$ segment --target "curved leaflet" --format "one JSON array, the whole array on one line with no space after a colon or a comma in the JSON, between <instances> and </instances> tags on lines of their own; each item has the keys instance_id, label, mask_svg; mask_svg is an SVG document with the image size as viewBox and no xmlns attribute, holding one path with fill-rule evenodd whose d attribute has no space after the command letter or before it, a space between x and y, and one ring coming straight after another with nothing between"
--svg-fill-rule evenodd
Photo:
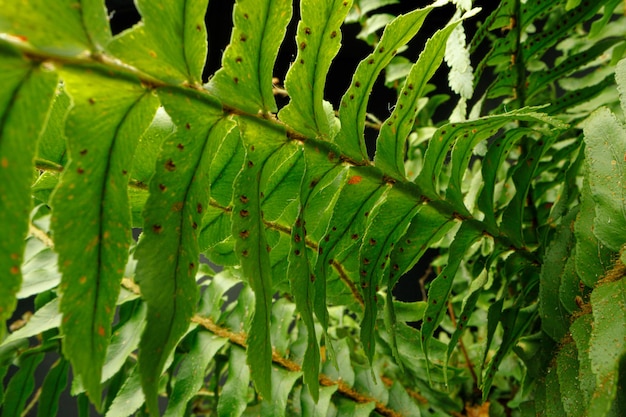
<instances>
[{"instance_id":1,"label":"curved leaflet","mask_svg":"<svg viewBox=\"0 0 626 417\"><path fill-rule=\"evenodd\" d=\"M218 104L204 96L190 91L184 96L176 89L163 89L158 92L161 102L177 127L177 132L164 141L150 185L150 194L143 212L144 222L143 233L135 253L137 261L136 278L148 308L146 325L139 347L139 369L148 407L152 415L158 414L157 395L159 378L168 357L188 327L196 306L198 291L195 280L199 257L198 234L204 212L209 203L208 177L215 150L223 137L234 127L234 123L223 115Z\"/></svg>"},{"instance_id":2,"label":"curved leaflet","mask_svg":"<svg viewBox=\"0 0 626 417\"><path fill-rule=\"evenodd\" d=\"M376 142L377 146L374 161L376 166L383 170L386 174L402 180L406 178L404 163L406 140L413 129L418 108L418 100L423 96L427 83L439 67L443 59L447 40L451 33L461 21L457 21L436 32L427 42L417 62L413 65L399 96L397 103L391 115L382 125Z\"/></svg>"},{"instance_id":3,"label":"curved leaflet","mask_svg":"<svg viewBox=\"0 0 626 417\"><path fill-rule=\"evenodd\" d=\"M8 1L2 3L2 18L0 18L0 32L7 33L29 43L46 52L63 56L73 56L81 54L86 51L95 52L101 51L111 38L111 33L105 5L99 0L63 0L52 2L41 0L27 0L19 2L12 2Z\"/></svg>"},{"instance_id":4,"label":"curved leaflet","mask_svg":"<svg viewBox=\"0 0 626 417\"><path fill-rule=\"evenodd\" d=\"M223 66L208 83L207 88L221 100L225 103L248 113L255 114L260 111L264 113L277 111L272 89L273 67L290 18L292 13L292 0L250 0L237 2L233 12L235 26L232 32L230 44L225 50L222 61Z\"/></svg>"},{"instance_id":5,"label":"curved leaflet","mask_svg":"<svg viewBox=\"0 0 626 417\"><path fill-rule=\"evenodd\" d=\"M433 8L442 4L439 2L423 9L419 9L405 15L399 16L387 25L379 43L371 54L359 63L349 88L342 98L339 113L341 124L341 130L334 140L341 148L343 154L359 163L369 160L363 137L368 100L375 81L379 74L387 65L395 55L398 49L406 44L418 32L427 16Z\"/></svg>"},{"instance_id":6,"label":"curved leaflet","mask_svg":"<svg viewBox=\"0 0 626 417\"><path fill-rule=\"evenodd\" d=\"M291 97L290 102L279 113L280 119L302 134L313 137L320 137L330 140L337 132L336 120L330 104L324 101L324 90L325 80L332 60L339 50L341 39L340 27L350 9L352 0L326 0L315 2L301 1L301 13L302 17L298 27L296 42L298 46L298 53L286 77L285 86Z\"/></svg>"},{"instance_id":7,"label":"curved leaflet","mask_svg":"<svg viewBox=\"0 0 626 417\"><path fill-rule=\"evenodd\" d=\"M107 46L107 51L126 62L154 76L169 82L179 84L184 82L190 84L201 84L207 49L207 41L204 17L209 0L189 0L158 2L147 0L137 0L136 5L142 16L142 21L131 29L114 38L112 42Z\"/></svg>"},{"instance_id":8,"label":"curved leaflet","mask_svg":"<svg viewBox=\"0 0 626 417\"><path fill-rule=\"evenodd\" d=\"M10 318L16 304L16 295L22 283L22 265L31 204L30 189L33 164L38 138L51 105L58 78L56 74L48 72L38 65L28 62L8 47L0 45L0 127L0 229L3 237L0 241L0 318L3 323ZM6 326L0 328L0 341L4 338Z\"/></svg>"},{"instance_id":9,"label":"curved leaflet","mask_svg":"<svg viewBox=\"0 0 626 417\"><path fill-rule=\"evenodd\" d=\"M80 376L89 397L95 404L99 404L101 371L111 332L110 325L113 318L123 272L127 263L131 232L130 207L127 188L134 154L138 138L149 125L159 104L154 94L137 83L106 76L95 69L88 73L80 69L65 68L62 75L67 91L75 103L67 117L66 132L70 161L52 198L51 228L54 233L59 266L62 273L60 311L64 314L61 329L64 334L63 352L72 364L73 371Z\"/></svg>"},{"instance_id":10,"label":"curved leaflet","mask_svg":"<svg viewBox=\"0 0 626 417\"><path fill-rule=\"evenodd\" d=\"M248 349L247 360L251 370L251 375L256 387L266 400L271 400L273 391L271 366L272 360L272 347L269 333L272 295L272 271L269 252L271 248L268 243L261 206L264 195L264 185L261 181L264 167L270 157L286 143L286 136L279 129L260 120L250 120L239 116L238 123L246 153L244 165L234 184L234 196L232 233L236 240L235 248L242 267L242 273L249 283L255 295L254 312L248 334Z\"/></svg>"}]
</instances>

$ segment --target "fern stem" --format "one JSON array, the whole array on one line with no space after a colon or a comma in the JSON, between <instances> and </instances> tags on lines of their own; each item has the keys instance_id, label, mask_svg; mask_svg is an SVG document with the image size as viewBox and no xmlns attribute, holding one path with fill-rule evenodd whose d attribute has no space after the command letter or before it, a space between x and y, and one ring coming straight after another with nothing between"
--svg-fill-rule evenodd
<instances>
[{"instance_id":1,"label":"fern stem","mask_svg":"<svg viewBox=\"0 0 626 417\"><path fill-rule=\"evenodd\" d=\"M358 392L343 382L334 380L323 374L320 374L319 379L321 385L326 386L337 386L337 391L343 396L358 403L363 403L374 402L376 412L385 417L401 417L403 415L392 409L387 407L381 402L371 397L366 396ZM230 342L239 346L245 349L247 348L245 333L235 333L214 323L210 318L206 318L196 315L192 318L192 321L202 326L207 330L220 337L228 338ZM283 357L273 349L272 358L273 363L291 372L301 372L301 366L295 362ZM425 398L421 397L426 402Z\"/></svg>"}]
</instances>

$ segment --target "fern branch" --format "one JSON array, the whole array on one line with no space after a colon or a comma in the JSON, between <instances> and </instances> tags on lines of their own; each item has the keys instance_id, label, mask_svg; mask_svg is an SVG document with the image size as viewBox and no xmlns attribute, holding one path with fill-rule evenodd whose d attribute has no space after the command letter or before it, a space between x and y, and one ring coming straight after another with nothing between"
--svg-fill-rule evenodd
<instances>
[{"instance_id":1,"label":"fern branch","mask_svg":"<svg viewBox=\"0 0 626 417\"><path fill-rule=\"evenodd\" d=\"M376 404L375 409L381 415L387 417L402 417L402 415L394 410L387 407L382 403L374 398L363 395L341 381L334 380L323 374L320 374L319 379L321 385L326 386L338 386L337 391L345 397L358 403L364 403L373 402ZM220 337L228 338L230 342L243 348L247 348L245 333L235 333L214 323L210 318L206 318L196 315L192 318L192 322L199 324L209 331ZM273 349L272 358L273 363L291 372L301 372L301 366L295 362L283 357Z\"/></svg>"}]
</instances>

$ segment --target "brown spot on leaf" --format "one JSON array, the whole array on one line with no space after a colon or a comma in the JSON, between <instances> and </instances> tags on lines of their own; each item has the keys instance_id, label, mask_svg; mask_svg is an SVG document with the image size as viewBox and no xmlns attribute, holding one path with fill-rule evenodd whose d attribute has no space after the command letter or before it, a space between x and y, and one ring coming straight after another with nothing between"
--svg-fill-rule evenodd
<instances>
[{"instance_id":1,"label":"brown spot on leaf","mask_svg":"<svg viewBox=\"0 0 626 417\"><path fill-rule=\"evenodd\" d=\"M175 170L176 169L176 165L175 164L172 160L173 159L168 159L165 164L165 168L166 170L171 172Z\"/></svg>"},{"instance_id":2,"label":"brown spot on leaf","mask_svg":"<svg viewBox=\"0 0 626 417\"><path fill-rule=\"evenodd\" d=\"M199 213L199 214L203 212L203 207L201 203L198 203L197 206L197 213Z\"/></svg>"},{"instance_id":3,"label":"brown spot on leaf","mask_svg":"<svg viewBox=\"0 0 626 417\"><path fill-rule=\"evenodd\" d=\"M239 236L243 239L247 239L249 237L249 233L248 230L242 230L239 234Z\"/></svg>"},{"instance_id":4,"label":"brown spot on leaf","mask_svg":"<svg viewBox=\"0 0 626 417\"><path fill-rule=\"evenodd\" d=\"M239 213L240 215L240 216L244 218L249 216L249 214L248 210L242 209L242 211L241 209Z\"/></svg>"},{"instance_id":5,"label":"brown spot on leaf","mask_svg":"<svg viewBox=\"0 0 626 417\"><path fill-rule=\"evenodd\" d=\"M247 196L243 195L241 195L240 198L239 197L241 203L246 204L247 204L249 200L248 200Z\"/></svg>"},{"instance_id":6,"label":"brown spot on leaf","mask_svg":"<svg viewBox=\"0 0 626 417\"><path fill-rule=\"evenodd\" d=\"M153 232L158 234L162 232L162 226L158 224L154 224L152 227Z\"/></svg>"},{"instance_id":7,"label":"brown spot on leaf","mask_svg":"<svg viewBox=\"0 0 626 417\"><path fill-rule=\"evenodd\" d=\"M348 181L348 184L353 185L358 184L361 182L362 178L361 176L355 175L356 176L352 176Z\"/></svg>"}]
</instances>

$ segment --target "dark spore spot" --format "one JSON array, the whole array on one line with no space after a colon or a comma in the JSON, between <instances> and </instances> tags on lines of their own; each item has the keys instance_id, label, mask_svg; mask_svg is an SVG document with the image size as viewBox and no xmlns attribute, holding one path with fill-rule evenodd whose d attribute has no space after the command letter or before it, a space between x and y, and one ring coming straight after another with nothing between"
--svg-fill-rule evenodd
<instances>
[{"instance_id":1,"label":"dark spore spot","mask_svg":"<svg viewBox=\"0 0 626 417\"><path fill-rule=\"evenodd\" d=\"M241 203L246 204L250 201L248 199L247 196L243 195L242 195L239 198Z\"/></svg>"},{"instance_id":2,"label":"dark spore spot","mask_svg":"<svg viewBox=\"0 0 626 417\"><path fill-rule=\"evenodd\" d=\"M310 274L310 281L313 282L315 281L315 276L314 274Z\"/></svg>"},{"instance_id":3,"label":"dark spore spot","mask_svg":"<svg viewBox=\"0 0 626 417\"><path fill-rule=\"evenodd\" d=\"M191 126L190 127L190 123L186 123L185 126L186 129L189 130L190 130Z\"/></svg>"},{"instance_id":4,"label":"dark spore spot","mask_svg":"<svg viewBox=\"0 0 626 417\"><path fill-rule=\"evenodd\" d=\"M125 170L122 170L122 173L124 176L127 175L128 171L127 173L127 170L123 169Z\"/></svg>"},{"instance_id":5,"label":"dark spore spot","mask_svg":"<svg viewBox=\"0 0 626 417\"><path fill-rule=\"evenodd\" d=\"M379 53L383 53L385 49L386 48L382 47L379 49Z\"/></svg>"},{"instance_id":6,"label":"dark spore spot","mask_svg":"<svg viewBox=\"0 0 626 417\"><path fill-rule=\"evenodd\" d=\"M87 149L84 149L79 152L81 156L82 156L86 155L88 151Z\"/></svg>"},{"instance_id":7,"label":"dark spore spot","mask_svg":"<svg viewBox=\"0 0 626 417\"><path fill-rule=\"evenodd\" d=\"M306 47L307 46L305 42L301 42L300 45L299 44L301 50L304 50Z\"/></svg>"},{"instance_id":8,"label":"dark spore spot","mask_svg":"<svg viewBox=\"0 0 626 417\"><path fill-rule=\"evenodd\" d=\"M243 33L240 37L240 41L243 42L245 42L247 40L247 36L244 34Z\"/></svg>"},{"instance_id":9,"label":"dark spore spot","mask_svg":"<svg viewBox=\"0 0 626 417\"><path fill-rule=\"evenodd\" d=\"M365 217L368 217L370 213L369 211L366 211L364 214Z\"/></svg>"},{"instance_id":10,"label":"dark spore spot","mask_svg":"<svg viewBox=\"0 0 626 417\"><path fill-rule=\"evenodd\" d=\"M331 39L336 37L337 36L337 32L336 31L332 31L330 35L330 37Z\"/></svg>"},{"instance_id":11,"label":"dark spore spot","mask_svg":"<svg viewBox=\"0 0 626 417\"><path fill-rule=\"evenodd\" d=\"M364 265L368 265L370 264L370 260L367 258L363 258L363 263Z\"/></svg>"},{"instance_id":12,"label":"dark spore spot","mask_svg":"<svg viewBox=\"0 0 626 417\"><path fill-rule=\"evenodd\" d=\"M184 146L182 143L178 143L177 146L177 148L181 151L183 151L185 147Z\"/></svg>"},{"instance_id":13,"label":"dark spore spot","mask_svg":"<svg viewBox=\"0 0 626 417\"><path fill-rule=\"evenodd\" d=\"M192 262L190 262L189 265L189 269L192 270L195 268L195 264Z\"/></svg>"},{"instance_id":14,"label":"dark spore spot","mask_svg":"<svg viewBox=\"0 0 626 417\"><path fill-rule=\"evenodd\" d=\"M89 98L88 100L91 105L95 104L95 99L93 98Z\"/></svg>"},{"instance_id":15,"label":"dark spore spot","mask_svg":"<svg viewBox=\"0 0 626 417\"><path fill-rule=\"evenodd\" d=\"M370 245L374 246L372 245L375 245L377 243L375 239L371 238L370 239L369 241Z\"/></svg>"},{"instance_id":16,"label":"dark spore spot","mask_svg":"<svg viewBox=\"0 0 626 417\"><path fill-rule=\"evenodd\" d=\"M250 151L254 152L255 150L255 146L253 145L250 146Z\"/></svg>"},{"instance_id":17,"label":"dark spore spot","mask_svg":"<svg viewBox=\"0 0 626 417\"><path fill-rule=\"evenodd\" d=\"M332 231L336 231L337 229L334 225L331 229Z\"/></svg>"},{"instance_id":18,"label":"dark spore spot","mask_svg":"<svg viewBox=\"0 0 626 417\"><path fill-rule=\"evenodd\" d=\"M249 237L249 233L248 230L244 230L240 232L239 235L242 239L247 239Z\"/></svg>"},{"instance_id":19,"label":"dark spore spot","mask_svg":"<svg viewBox=\"0 0 626 417\"><path fill-rule=\"evenodd\" d=\"M368 64L370 65L374 64L375 60L373 58L368 60Z\"/></svg>"},{"instance_id":20,"label":"dark spore spot","mask_svg":"<svg viewBox=\"0 0 626 417\"><path fill-rule=\"evenodd\" d=\"M199 25L196 25L196 29L197 31L201 31L202 29L203 28Z\"/></svg>"},{"instance_id":21,"label":"dark spore spot","mask_svg":"<svg viewBox=\"0 0 626 417\"><path fill-rule=\"evenodd\" d=\"M248 210L242 209L242 211L241 209L239 213L240 215L240 216L244 218L249 216L249 214Z\"/></svg>"},{"instance_id":22,"label":"dark spore spot","mask_svg":"<svg viewBox=\"0 0 626 417\"><path fill-rule=\"evenodd\" d=\"M355 87L359 88L361 85L362 84L358 81L355 82Z\"/></svg>"},{"instance_id":23,"label":"dark spore spot","mask_svg":"<svg viewBox=\"0 0 626 417\"><path fill-rule=\"evenodd\" d=\"M295 242L297 243L301 242L301 236L299 234L295 234L294 239Z\"/></svg>"},{"instance_id":24,"label":"dark spore spot","mask_svg":"<svg viewBox=\"0 0 626 417\"><path fill-rule=\"evenodd\" d=\"M165 164L165 169L170 172L175 170L176 169L176 165L175 164L172 160L173 159L168 159Z\"/></svg>"},{"instance_id":25,"label":"dark spore spot","mask_svg":"<svg viewBox=\"0 0 626 417\"><path fill-rule=\"evenodd\" d=\"M300 256L301 253L299 249L296 249L294 252L294 253L296 256Z\"/></svg>"},{"instance_id":26,"label":"dark spore spot","mask_svg":"<svg viewBox=\"0 0 626 417\"><path fill-rule=\"evenodd\" d=\"M320 255L323 254L323 249L320 245L320 247L318 247L318 252Z\"/></svg>"},{"instance_id":27,"label":"dark spore spot","mask_svg":"<svg viewBox=\"0 0 626 417\"><path fill-rule=\"evenodd\" d=\"M233 80L235 84L238 84L239 80L237 77L234 77Z\"/></svg>"},{"instance_id":28,"label":"dark spore spot","mask_svg":"<svg viewBox=\"0 0 626 417\"><path fill-rule=\"evenodd\" d=\"M352 100L354 99L354 94L350 94L349 98Z\"/></svg>"},{"instance_id":29,"label":"dark spore spot","mask_svg":"<svg viewBox=\"0 0 626 417\"><path fill-rule=\"evenodd\" d=\"M249 253L247 249L244 249L242 252L242 256L245 257L247 257Z\"/></svg>"},{"instance_id":30,"label":"dark spore spot","mask_svg":"<svg viewBox=\"0 0 626 417\"><path fill-rule=\"evenodd\" d=\"M303 59L300 59L299 63L300 61L300 64L304 64L305 63Z\"/></svg>"},{"instance_id":31,"label":"dark spore spot","mask_svg":"<svg viewBox=\"0 0 626 417\"><path fill-rule=\"evenodd\" d=\"M336 158L336 154L332 151L328 153L328 158L330 162L334 162L335 158Z\"/></svg>"},{"instance_id":32,"label":"dark spore spot","mask_svg":"<svg viewBox=\"0 0 626 417\"><path fill-rule=\"evenodd\" d=\"M203 207L201 203L198 203L197 206L197 213L201 214L203 211Z\"/></svg>"},{"instance_id":33,"label":"dark spore spot","mask_svg":"<svg viewBox=\"0 0 626 417\"><path fill-rule=\"evenodd\" d=\"M430 323L430 321L431 323L433 319L431 318L433 317L426 317L426 321Z\"/></svg>"},{"instance_id":34,"label":"dark spore spot","mask_svg":"<svg viewBox=\"0 0 626 417\"><path fill-rule=\"evenodd\" d=\"M192 227L194 230L198 228L196 227L198 226L196 222L195 221L192 223Z\"/></svg>"},{"instance_id":35,"label":"dark spore spot","mask_svg":"<svg viewBox=\"0 0 626 417\"><path fill-rule=\"evenodd\" d=\"M355 233L351 235L351 239L354 240L356 240L358 238L358 234Z\"/></svg>"},{"instance_id":36,"label":"dark spore spot","mask_svg":"<svg viewBox=\"0 0 626 417\"><path fill-rule=\"evenodd\" d=\"M242 57L238 56L237 58L236 56L235 62L237 63L241 63L242 61Z\"/></svg>"},{"instance_id":37,"label":"dark spore spot","mask_svg":"<svg viewBox=\"0 0 626 417\"><path fill-rule=\"evenodd\" d=\"M162 229L162 226L158 224L154 224L152 227L153 232L158 234L161 233Z\"/></svg>"},{"instance_id":38,"label":"dark spore spot","mask_svg":"<svg viewBox=\"0 0 626 417\"><path fill-rule=\"evenodd\" d=\"M329 235L325 235L324 240L326 242L328 242L330 240L330 236Z\"/></svg>"},{"instance_id":39,"label":"dark spore spot","mask_svg":"<svg viewBox=\"0 0 626 417\"><path fill-rule=\"evenodd\" d=\"M266 250L269 254L270 253L272 249L270 245L266 245Z\"/></svg>"},{"instance_id":40,"label":"dark spore spot","mask_svg":"<svg viewBox=\"0 0 626 417\"><path fill-rule=\"evenodd\" d=\"M316 179L312 180L310 184L310 188L314 188L318 183L318 180L314 180Z\"/></svg>"},{"instance_id":41,"label":"dark spore spot","mask_svg":"<svg viewBox=\"0 0 626 417\"><path fill-rule=\"evenodd\" d=\"M84 169L81 167L80 166L77 170L78 175L79 174L83 174L84 173Z\"/></svg>"},{"instance_id":42,"label":"dark spore spot","mask_svg":"<svg viewBox=\"0 0 626 417\"><path fill-rule=\"evenodd\" d=\"M167 187L163 184L159 184L158 186L161 191L163 192L167 190Z\"/></svg>"},{"instance_id":43,"label":"dark spore spot","mask_svg":"<svg viewBox=\"0 0 626 417\"><path fill-rule=\"evenodd\" d=\"M311 29L308 27L304 29L305 33L305 34L310 35L311 33Z\"/></svg>"},{"instance_id":44,"label":"dark spore spot","mask_svg":"<svg viewBox=\"0 0 626 417\"><path fill-rule=\"evenodd\" d=\"M437 304L437 300L435 299L433 299L432 302L433 305L436 305Z\"/></svg>"},{"instance_id":45,"label":"dark spore spot","mask_svg":"<svg viewBox=\"0 0 626 417\"><path fill-rule=\"evenodd\" d=\"M249 19L249 15L246 13L244 13L243 16L245 19Z\"/></svg>"},{"instance_id":46,"label":"dark spore spot","mask_svg":"<svg viewBox=\"0 0 626 417\"><path fill-rule=\"evenodd\" d=\"M395 264L391 267L396 271L400 270L399 269L399 265L397 264Z\"/></svg>"},{"instance_id":47,"label":"dark spore spot","mask_svg":"<svg viewBox=\"0 0 626 417\"><path fill-rule=\"evenodd\" d=\"M254 165L253 161L249 160L247 164L248 168L252 168Z\"/></svg>"}]
</instances>

